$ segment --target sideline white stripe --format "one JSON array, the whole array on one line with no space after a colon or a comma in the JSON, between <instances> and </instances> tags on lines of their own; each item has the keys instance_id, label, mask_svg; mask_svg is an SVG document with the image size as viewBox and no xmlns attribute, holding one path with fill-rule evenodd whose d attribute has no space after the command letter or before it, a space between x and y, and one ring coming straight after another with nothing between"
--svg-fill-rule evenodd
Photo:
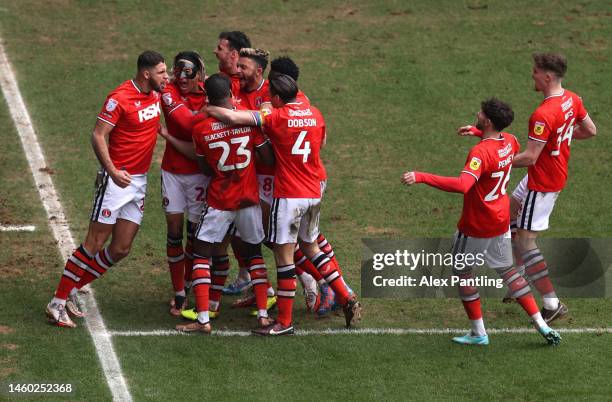
<instances>
[{"instance_id":1,"label":"sideline white stripe","mask_svg":"<svg viewBox=\"0 0 612 402\"><path fill-rule=\"evenodd\" d=\"M28 112L18 87L15 75L6 55L2 39L0 37L0 85L16 127L41 200L47 213L50 227L57 242L63 260L67 260L72 251L76 248L61 204L49 174L44 171L47 165L37 138ZM122 374L120 364L112 344L111 339L98 309L94 296L94 291L90 290L87 294L81 295L80 299L83 309L87 312L86 325L90 333L105 376L114 400L121 401L132 401L125 379Z\"/></svg>"},{"instance_id":2,"label":"sideline white stripe","mask_svg":"<svg viewBox=\"0 0 612 402\"><path fill-rule=\"evenodd\" d=\"M23 226L14 225L6 226L0 225L0 232L11 232L22 231L31 232L35 231L36 227L32 225L21 225Z\"/></svg>"},{"instance_id":3,"label":"sideline white stripe","mask_svg":"<svg viewBox=\"0 0 612 402\"><path fill-rule=\"evenodd\" d=\"M345 329L335 329L329 328L320 330L296 330L294 335L299 336L328 335L428 335L453 334L463 334L469 331L469 329L450 328L411 328L407 329L397 328L367 328ZM110 335L115 336L184 336L188 334L174 330L151 330L149 331L110 331ZM593 333L597 334L612 333L612 327L606 328L554 328L562 335L568 333ZM513 334L536 333L535 329L531 328L491 328L486 330L488 334ZM213 330L211 335L223 337L240 337L253 335L248 331Z\"/></svg>"}]
</instances>

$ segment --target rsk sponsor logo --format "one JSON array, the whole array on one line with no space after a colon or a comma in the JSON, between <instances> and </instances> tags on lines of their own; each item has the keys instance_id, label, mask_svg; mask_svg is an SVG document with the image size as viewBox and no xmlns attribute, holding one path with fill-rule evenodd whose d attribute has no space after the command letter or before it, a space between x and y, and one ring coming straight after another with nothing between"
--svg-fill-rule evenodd
<instances>
[{"instance_id":1,"label":"rsk sponsor logo","mask_svg":"<svg viewBox=\"0 0 612 402\"><path fill-rule=\"evenodd\" d=\"M139 120L142 124L142 122L150 120L159 116L161 112L159 102L157 102L145 108L138 111Z\"/></svg>"}]
</instances>

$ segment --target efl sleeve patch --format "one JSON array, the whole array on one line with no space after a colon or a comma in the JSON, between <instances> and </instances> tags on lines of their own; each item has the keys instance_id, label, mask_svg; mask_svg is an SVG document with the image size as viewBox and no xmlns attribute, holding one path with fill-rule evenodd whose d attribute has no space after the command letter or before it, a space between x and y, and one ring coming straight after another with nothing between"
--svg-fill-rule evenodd
<instances>
[{"instance_id":1,"label":"efl sleeve patch","mask_svg":"<svg viewBox=\"0 0 612 402\"><path fill-rule=\"evenodd\" d=\"M106 111L111 112L113 112L118 104L118 103L115 99L111 98L109 98L106 104Z\"/></svg>"},{"instance_id":2,"label":"efl sleeve patch","mask_svg":"<svg viewBox=\"0 0 612 402\"><path fill-rule=\"evenodd\" d=\"M481 160L478 158L474 156L471 160L469 166L472 170L476 171L480 168L481 164Z\"/></svg>"},{"instance_id":3,"label":"efl sleeve patch","mask_svg":"<svg viewBox=\"0 0 612 402\"><path fill-rule=\"evenodd\" d=\"M535 135L539 136L543 134L544 132L545 124L544 122L536 121L534 125L534 127L533 131Z\"/></svg>"}]
</instances>

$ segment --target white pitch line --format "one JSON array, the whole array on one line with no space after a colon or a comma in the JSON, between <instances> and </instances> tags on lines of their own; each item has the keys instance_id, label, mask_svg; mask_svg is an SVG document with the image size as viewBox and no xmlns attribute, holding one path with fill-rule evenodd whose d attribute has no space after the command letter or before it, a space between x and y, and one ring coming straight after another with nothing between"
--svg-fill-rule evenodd
<instances>
[{"instance_id":1,"label":"white pitch line","mask_svg":"<svg viewBox=\"0 0 612 402\"><path fill-rule=\"evenodd\" d=\"M0 37L0 85L16 127L41 200L48 216L49 225L57 242L63 260L67 259L76 248L59 198L47 169L47 165L36 135L30 116L18 87L15 75L5 52L3 42ZM110 336L96 304L93 289L80 297L83 307L87 312L86 325L90 333L107 382L115 401L131 401L132 399L122 373L120 364L112 344Z\"/></svg>"},{"instance_id":2,"label":"white pitch line","mask_svg":"<svg viewBox=\"0 0 612 402\"><path fill-rule=\"evenodd\" d=\"M299 336L328 335L429 335L452 334L461 334L466 333L469 329L447 328L367 328L345 329L333 329L329 328L320 330L296 330L294 335ZM174 330L161 330L139 331L110 331L110 335L115 336L125 336L129 337L146 336L184 336L188 334ZM571 333L592 333L597 334L612 333L612 327L604 328L554 328L562 334ZM535 329L531 328L492 328L486 330L490 334L513 334L536 333ZM230 337L237 337L252 336L251 331L213 330L211 336Z\"/></svg>"},{"instance_id":3,"label":"white pitch line","mask_svg":"<svg viewBox=\"0 0 612 402\"><path fill-rule=\"evenodd\" d=\"M6 226L0 225L0 232L21 232L19 231L31 232L35 231L36 227L32 225L12 225Z\"/></svg>"}]
</instances>

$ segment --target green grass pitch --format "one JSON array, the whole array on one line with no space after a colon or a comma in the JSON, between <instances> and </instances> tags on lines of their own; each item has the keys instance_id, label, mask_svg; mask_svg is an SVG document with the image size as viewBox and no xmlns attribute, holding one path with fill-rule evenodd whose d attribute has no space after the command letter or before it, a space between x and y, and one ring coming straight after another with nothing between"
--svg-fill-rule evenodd
<instances>
[{"instance_id":1,"label":"green grass pitch","mask_svg":"<svg viewBox=\"0 0 612 402\"><path fill-rule=\"evenodd\" d=\"M399 179L404 170L417 169L449 175L458 174L473 140L459 138L453 133L458 126L473 122L481 100L494 95L514 105L515 122L509 129L525 145L528 116L542 100L531 82L531 53L538 51L562 51L569 59L569 70L564 86L580 94L600 133L593 141L573 141L569 184L559 198L547 237L612 237L610 135L612 113L610 108L612 1L554 1L364 1L170 2L67 0L0 2L0 32L77 243L86 232L97 164L88 139L107 92L134 74L136 55L149 48L162 52L168 61L180 50L195 49L203 55L209 72L217 71L213 50L220 30L246 31L254 45L269 50L272 57L288 54L301 66L300 86L325 116L329 135L323 156L330 177L322 214L322 230L333 244L350 285L360 293L359 272L363 238L449 237L461 212L461 197L427 188L402 188ZM209 400L600 400L611 399L612 335L567 333L560 348L547 348L536 334L493 334L489 348L462 348L450 343L450 335L355 335L311 336L274 339L185 336L113 337L113 342L134 400L204 399ZM85 325L68 332L46 324L44 308L57 284L62 264L4 98L0 103L0 225L34 224L35 233L0 233L0 400L16 399L5 392L9 383L72 383L75 390L69 400L110 400L111 395ZM176 322L167 312L171 289L165 259L165 222L160 205L159 166L164 145L160 141L153 161L144 221L131 255L95 285L98 305L110 331L171 329ZM364 328L462 328L468 326L461 305L457 299L392 300L364 299ZM610 299L570 299L571 317L558 325L569 328L612 327ZM488 298L484 300L485 322L492 328L529 326L519 309ZM297 329L341 328L343 319L316 320L306 315L299 295L294 303ZM255 323L241 312L225 309L214 329L247 330ZM23 395L16 400L64 400L61 395ZM508 188L513 188L524 172L515 170ZM274 260L267 254L271 274Z\"/></svg>"}]
</instances>

